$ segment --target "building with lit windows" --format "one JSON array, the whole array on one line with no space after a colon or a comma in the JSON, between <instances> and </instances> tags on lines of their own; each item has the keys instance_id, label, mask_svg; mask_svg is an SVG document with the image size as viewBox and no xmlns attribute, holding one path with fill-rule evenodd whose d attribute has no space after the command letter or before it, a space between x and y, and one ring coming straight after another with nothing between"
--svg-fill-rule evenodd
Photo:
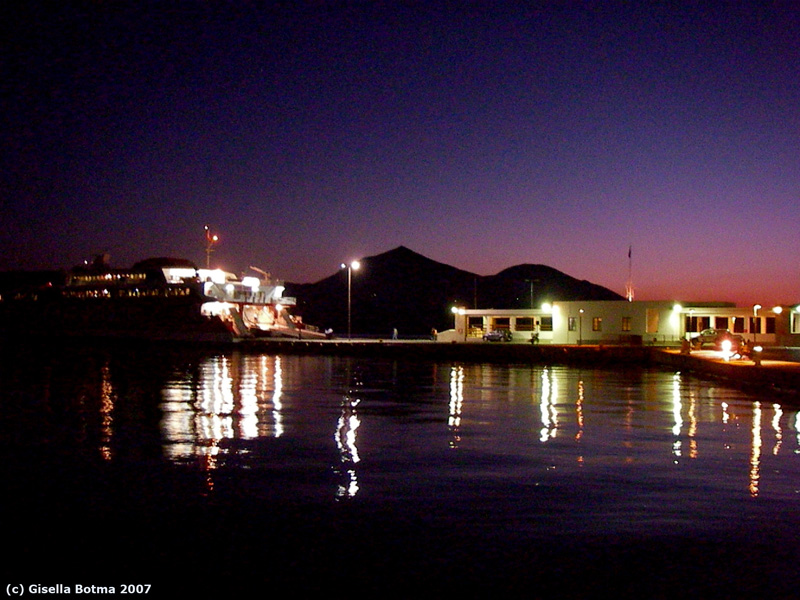
<instances>
[{"instance_id":1,"label":"building with lit windows","mask_svg":"<svg viewBox=\"0 0 800 600\"><path fill-rule=\"evenodd\" d=\"M760 345L800 346L800 306L760 307L738 307L730 303L700 303L684 305L669 301L622 301L569 301L546 304L537 309L472 309L453 307L454 329L439 334L439 341L482 341L484 335L492 331L505 330L510 332L512 341L532 341L545 344L677 344L684 339L707 328L726 329Z\"/></svg>"}]
</instances>

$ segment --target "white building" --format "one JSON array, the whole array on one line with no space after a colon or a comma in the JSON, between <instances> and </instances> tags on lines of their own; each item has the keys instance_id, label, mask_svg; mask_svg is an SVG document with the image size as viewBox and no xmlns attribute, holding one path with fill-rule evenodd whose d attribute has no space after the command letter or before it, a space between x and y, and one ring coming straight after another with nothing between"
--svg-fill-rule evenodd
<instances>
[{"instance_id":1,"label":"white building","mask_svg":"<svg viewBox=\"0 0 800 600\"><path fill-rule=\"evenodd\" d=\"M687 335L709 328L726 329L764 345L800 346L800 306L765 308L759 307L738 307L730 303L704 303L684 305L669 301L573 301L548 303L537 309L454 309L454 329L439 334L439 341L482 341L483 335L491 331L510 330L513 341L529 341L534 337L542 344L676 344Z\"/></svg>"}]
</instances>

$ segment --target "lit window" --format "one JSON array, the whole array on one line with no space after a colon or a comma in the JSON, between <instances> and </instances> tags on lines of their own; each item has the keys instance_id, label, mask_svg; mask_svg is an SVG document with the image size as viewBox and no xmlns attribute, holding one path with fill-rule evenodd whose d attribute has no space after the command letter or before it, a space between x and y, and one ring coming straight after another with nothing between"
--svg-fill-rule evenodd
<instances>
[{"instance_id":1,"label":"lit window","mask_svg":"<svg viewBox=\"0 0 800 600\"><path fill-rule=\"evenodd\" d=\"M594 317L592 323L592 330L597 332L602 331L602 318L600 317Z\"/></svg>"}]
</instances>

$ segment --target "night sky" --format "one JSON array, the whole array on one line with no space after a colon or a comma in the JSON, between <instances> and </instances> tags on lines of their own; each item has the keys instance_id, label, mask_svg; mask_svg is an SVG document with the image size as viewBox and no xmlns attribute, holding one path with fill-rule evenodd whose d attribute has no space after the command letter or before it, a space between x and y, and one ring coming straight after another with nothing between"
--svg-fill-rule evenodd
<instances>
[{"instance_id":1,"label":"night sky","mask_svg":"<svg viewBox=\"0 0 800 600\"><path fill-rule=\"evenodd\" d=\"M204 265L204 224L221 237L212 265L238 272L253 264L289 282L314 282L336 272L341 261L378 254L402 244L435 260L486 276L520 263L541 263L624 294L631 248L635 299L719 300L768 304L800 302L798 193L800 182L800 7L797 3L556 2L498 3L283 2L279 3L99 2L6 3L0 8L2 112L0 270L67 268L106 250L117 267L151 256L184 257Z\"/></svg>"}]
</instances>

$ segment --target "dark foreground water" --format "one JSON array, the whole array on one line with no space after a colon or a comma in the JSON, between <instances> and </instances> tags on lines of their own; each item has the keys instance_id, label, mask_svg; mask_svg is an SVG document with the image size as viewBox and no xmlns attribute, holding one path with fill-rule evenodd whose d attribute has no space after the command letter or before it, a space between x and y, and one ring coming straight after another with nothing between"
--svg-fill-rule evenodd
<instances>
[{"instance_id":1,"label":"dark foreground water","mask_svg":"<svg viewBox=\"0 0 800 600\"><path fill-rule=\"evenodd\" d=\"M207 597L251 594L354 598L386 594L405 596L569 598L612 595L625 598L796 597L800 592L800 425L793 399L750 395L686 375L650 370L598 370L548 366L413 362L263 354L209 353L183 348L62 347L6 349L0 372L4 546L12 552L3 565L4 585L63 586L106 586L120 593L124 584L151 585L150 597Z\"/></svg>"}]
</instances>

